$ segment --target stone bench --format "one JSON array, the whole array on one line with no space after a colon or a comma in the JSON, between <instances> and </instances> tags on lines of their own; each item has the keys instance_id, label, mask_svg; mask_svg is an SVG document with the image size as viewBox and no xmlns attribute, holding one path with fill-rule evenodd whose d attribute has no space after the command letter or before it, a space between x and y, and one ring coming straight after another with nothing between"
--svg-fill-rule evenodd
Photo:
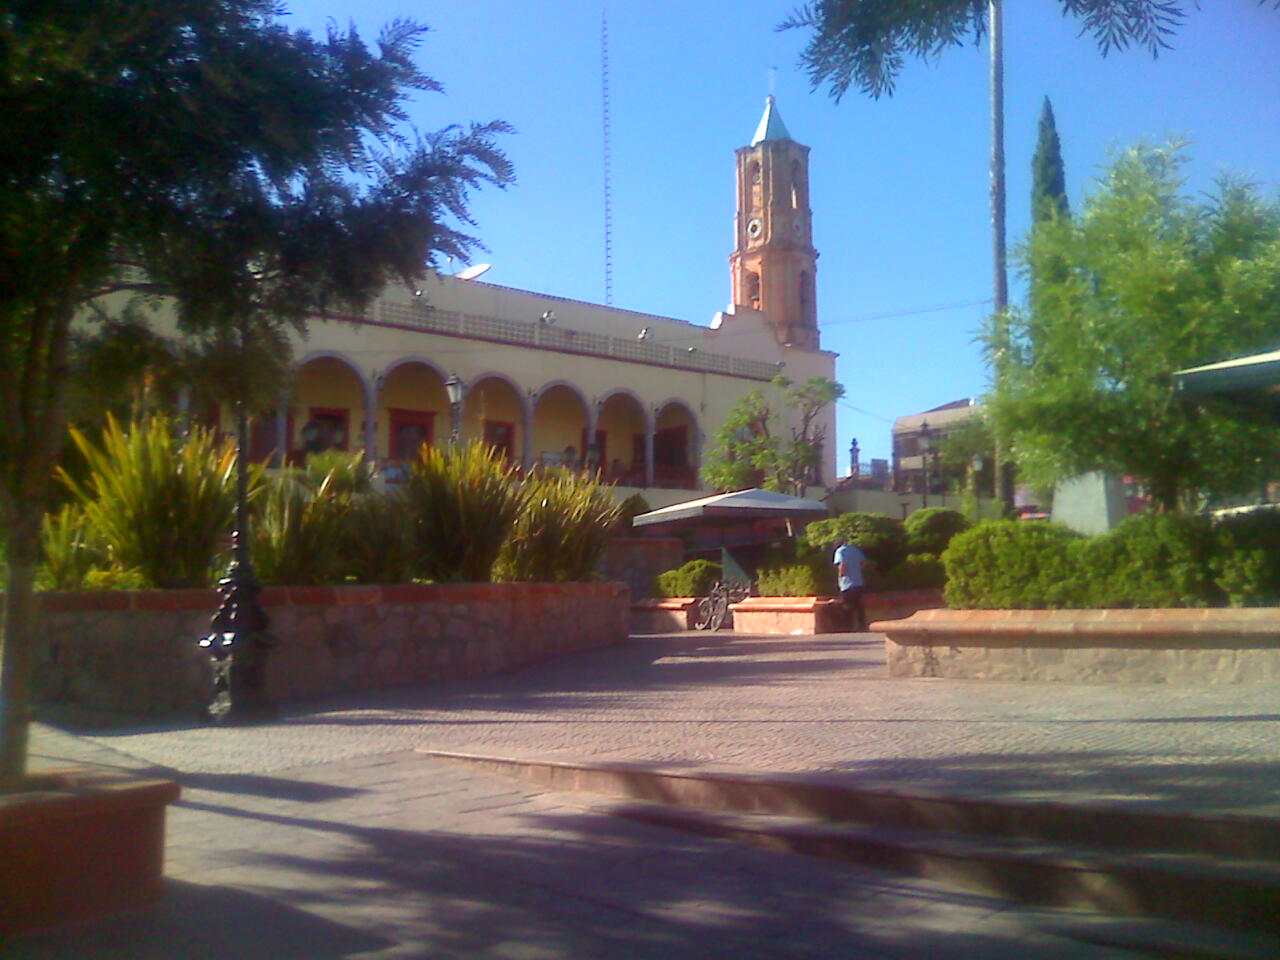
<instances>
[{"instance_id":1,"label":"stone bench","mask_svg":"<svg viewBox=\"0 0 1280 960\"><path fill-rule=\"evenodd\" d=\"M1196 686L1242 683L1272 683L1280 681L1280 608L1198 609L1070 610L923 610L906 619L874 622L870 629L885 634L888 671L894 677L940 677L986 680L1020 680L1072 682L1163 683Z\"/></svg>"}]
</instances>

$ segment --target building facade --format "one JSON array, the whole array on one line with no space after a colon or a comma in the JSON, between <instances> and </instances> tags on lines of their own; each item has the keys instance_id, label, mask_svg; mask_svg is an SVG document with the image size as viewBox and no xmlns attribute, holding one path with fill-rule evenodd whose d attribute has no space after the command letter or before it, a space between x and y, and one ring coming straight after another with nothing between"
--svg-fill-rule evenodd
<instances>
[{"instance_id":1,"label":"building facade","mask_svg":"<svg viewBox=\"0 0 1280 960\"><path fill-rule=\"evenodd\" d=\"M710 438L740 399L781 373L798 382L816 376L834 378L835 354L820 350L815 297L816 260L808 199L808 149L792 140L771 97L752 143L738 150L735 246L730 259L732 304L707 326L590 303L438 273L429 276L419 291L387 288L364 315L313 321L295 345L296 375L277 411L254 427L253 454L283 463L320 449L361 450L391 477L427 442L482 439L525 470L540 464L590 465L625 490L699 490L699 472ZM827 443L820 478L825 486L835 482L835 444ZM835 438L833 409L824 413L826 435ZM646 496L656 505L688 496Z\"/></svg>"}]
</instances>

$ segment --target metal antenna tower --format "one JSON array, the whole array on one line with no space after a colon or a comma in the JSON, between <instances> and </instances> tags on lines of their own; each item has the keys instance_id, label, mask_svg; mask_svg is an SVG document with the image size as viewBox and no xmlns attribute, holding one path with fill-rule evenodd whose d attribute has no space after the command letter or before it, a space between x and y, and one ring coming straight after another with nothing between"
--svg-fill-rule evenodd
<instances>
[{"instance_id":1,"label":"metal antenna tower","mask_svg":"<svg viewBox=\"0 0 1280 960\"><path fill-rule=\"evenodd\" d=\"M602 6L601 49L602 99L603 176L604 186L604 265L605 305L612 306L612 221L611 176L609 69L607 9Z\"/></svg>"}]
</instances>

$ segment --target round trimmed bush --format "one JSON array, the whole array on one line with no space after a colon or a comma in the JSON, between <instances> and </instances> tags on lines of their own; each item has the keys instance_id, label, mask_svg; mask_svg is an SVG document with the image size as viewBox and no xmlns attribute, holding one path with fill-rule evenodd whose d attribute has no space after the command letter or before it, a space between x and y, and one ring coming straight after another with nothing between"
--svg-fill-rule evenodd
<instances>
[{"instance_id":1,"label":"round trimmed bush","mask_svg":"<svg viewBox=\"0 0 1280 960\"><path fill-rule=\"evenodd\" d=\"M1066 608L1084 605L1087 586L1079 575L1076 554L1083 538L1062 525L1019 521L987 521L955 536L942 558L946 574L945 599L949 607L960 609L1019 609Z\"/></svg>"},{"instance_id":2,"label":"round trimmed bush","mask_svg":"<svg viewBox=\"0 0 1280 960\"><path fill-rule=\"evenodd\" d=\"M1231 606L1280 606L1280 512L1268 510L1227 517L1217 522L1215 528L1218 544L1218 552L1214 565L1217 584L1225 593Z\"/></svg>"},{"instance_id":3,"label":"round trimmed bush","mask_svg":"<svg viewBox=\"0 0 1280 960\"><path fill-rule=\"evenodd\" d=\"M715 583L722 578L722 565L703 559L693 559L679 568L667 571L658 575L653 592L655 597L704 597L708 595Z\"/></svg>"},{"instance_id":4,"label":"round trimmed bush","mask_svg":"<svg viewBox=\"0 0 1280 960\"><path fill-rule=\"evenodd\" d=\"M946 582L946 572L942 562L938 556L924 553L913 553L886 573L875 576L872 588L879 590L906 590L943 588Z\"/></svg>"},{"instance_id":5,"label":"round trimmed bush","mask_svg":"<svg viewBox=\"0 0 1280 960\"><path fill-rule=\"evenodd\" d=\"M1088 585L1087 606L1103 608L1199 607L1221 605L1227 597L1215 581L1215 562L1218 546L1211 524L1205 518L1181 514L1142 514L1128 518L1108 533L1091 538L1080 547L1080 576Z\"/></svg>"},{"instance_id":6,"label":"round trimmed bush","mask_svg":"<svg viewBox=\"0 0 1280 960\"><path fill-rule=\"evenodd\" d=\"M827 552L826 560L830 563L830 552L838 542L843 541L858 546L877 571L884 572L890 570L908 555L907 536L900 521L880 514L860 513L847 513L830 519L809 523L802 537L807 545Z\"/></svg>"},{"instance_id":7,"label":"round trimmed bush","mask_svg":"<svg viewBox=\"0 0 1280 960\"><path fill-rule=\"evenodd\" d=\"M973 524L963 513L951 509L938 507L918 510L908 516L903 525L908 541L908 547L911 554L927 554L940 555L947 547L954 536L970 528Z\"/></svg>"}]
</instances>

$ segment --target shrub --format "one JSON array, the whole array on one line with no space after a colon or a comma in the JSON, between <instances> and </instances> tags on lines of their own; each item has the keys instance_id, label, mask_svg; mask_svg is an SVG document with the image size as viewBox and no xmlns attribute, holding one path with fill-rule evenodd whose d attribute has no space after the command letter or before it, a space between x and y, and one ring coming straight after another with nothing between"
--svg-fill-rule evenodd
<instances>
[{"instance_id":1,"label":"shrub","mask_svg":"<svg viewBox=\"0 0 1280 960\"><path fill-rule=\"evenodd\" d=\"M74 480L63 470L58 474L80 503L91 527L105 544L113 566L136 569L151 587L186 587L208 585L220 540L230 528L234 503L235 453L229 444L217 444L212 431L193 427L183 439L177 439L169 421L155 417L125 430L110 416L97 446L72 427L71 436L87 463L84 480Z\"/></svg>"},{"instance_id":2,"label":"shrub","mask_svg":"<svg viewBox=\"0 0 1280 960\"><path fill-rule=\"evenodd\" d=\"M520 490L520 508L510 535L500 553L496 573L498 579L523 581L562 582L589 580L620 514L620 506L613 501L609 490L587 475L564 470L541 472L525 481Z\"/></svg>"},{"instance_id":3,"label":"shrub","mask_svg":"<svg viewBox=\"0 0 1280 960\"><path fill-rule=\"evenodd\" d=\"M847 513L830 519L809 523L803 535L804 544L824 552L829 563L834 545L842 540L858 546L877 571L887 571L898 564L908 553L907 538L901 522L885 515L862 513Z\"/></svg>"},{"instance_id":4,"label":"shrub","mask_svg":"<svg viewBox=\"0 0 1280 960\"><path fill-rule=\"evenodd\" d=\"M1214 564L1217 585L1221 588L1232 606L1270 606L1280 603L1280 513L1273 511L1260 511L1249 514L1233 516L1218 521L1215 531L1219 549Z\"/></svg>"},{"instance_id":5,"label":"shrub","mask_svg":"<svg viewBox=\"0 0 1280 960\"><path fill-rule=\"evenodd\" d=\"M876 575L872 585L874 589L885 590L934 589L945 587L946 579L946 572L940 557L931 554L921 553L913 553L886 573Z\"/></svg>"},{"instance_id":6,"label":"shrub","mask_svg":"<svg viewBox=\"0 0 1280 960\"><path fill-rule=\"evenodd\" d=\"M322 483L326 483L331 494L345 496L368 493L372 488L372 482L376 471L373 465L366 462L363 451L351 452L336 450L328 450L307 455L301 474L301 479L314 490L319 488Z\"/></svg>"},{"instance_id":7,"label":"shrub","mask_svg":"<svg viewBox=\"0 0 1280 960\"><path fill-rule=\"evenodd\" d=\"M911 554L931 554L939 557L955 535L969 529L973 524L962 512L944 508L926 508L914 512L908 516L903 525L908 541L908 549Z\"/></svg>"},{"instance_id":8,"label":"shrub","mask_svg":"<svg viewBox=\"0 0 1280 960\"><path fill-rule=\"evenodd\" d=\"M1079 578L1087 586L1083 605L1102 608L1161 607L1191 607L1219 605L1225 601L1225 595L1215 581L1214 559L1217 545L1210 523L1204 518L1179 514L1144 514L1129 518L1107 533L1089 539L1080 545Z\"/></svg>"},{"instance_id":9,"label":"shrub","mask_svg":"<svg viewBox=\"0 0 1280 960\"><path fill-rule=\"evenodd\" d=\"M57 512L46 515L42 529L43 567L39 581L41 589L73 590L81 588L91 570L105 561L104 547L95 536L84 510L78 504L66 504Z\"/></svg>"},{"instance_id":10,"label":"shrub","mask_svg":"<svg viewBox=\"0 0 1280 960\"><path fill-rule=\"evenodd\" d=\"M757 584L757 592L759 596L816 596L831 595L832 592L821 583L811 566L799 563L759 570Z\"/></svg>"},{"instance_id":11,"label":"shrub","mask_svg":"<svg viewBox=\"0 0 1280 960\"><path fill-rule=\"evenodd\" d=\"M511 532L520 504L520 494L512 479L512 467L497 453L481 443L445 449L424 445L405 480L404 487L415 564L420 574L433 581L490 582L497 558Z\"/></svg>"},{"instance_id":12,"label":"shrub","mask_svg":"<svg viewBox=\"0 0 1280 960\"><path fill-rule=\"evenodd\" d=\"M259 502L251 539L251 550L257 574L263 583L307 585L339 582L342 578L339 547L343 544L348 500L330 490L327 477L314 492L293 474L283 473L267 482L264 495Z\"/></svg>"},{"instance_id":13,"label":"shrub","mask_svg":"<svg viewBox=\"0 0 1280 960\"><path fill-rule=\"evenodd\" d=\"M722 566L718 563L703 559L695 559L686 563L681 567L658 575L653 593L657 597L703 597L708 595L716 582L722 578Z\"/></svg>"},{"instance_id":14,"label":"shrub","mask_svg":"<svg viewBox=\"0 0 1280 960\"><path fill-rule=\"evenodd\" d=\"M1080 579L1075 548L1083 539L1062 525L1013 521L987 521L957 535L942 556L946 576L945 599L949 607L975 609L1018 609L1079 607L1087 594L1087 585Z\"/></svg>"},{"instance_id":15,"label":"shrub","mask_svg":"<svg viewBox=\"0 0 1280 960\"><path fill-rule=\"evenodd\" d=\"M834 596L836 592L835 570L831 560L831 552L825 548L812 547L798 540L788 539L770 547L760 558L757 569L757 593L762 596Z\"/></svg>"},{"instance_id":16,"label":"shrub","mask_svg":"<svg viewBox=\"0 0 1280 960\"><path fill-rule=\"evenodd\" d=\"M142 573L136 569L113 566L105 568L96 568L87 572L82 587L87 590L132 590L145 589L150 585Z\"/></svg>"},{"instance_id":17,"label":"shrub","mask_svg":"<svg viewBox=\"0 0 1280 960\"><path fill-rule=\"evenodd\" d=\"M635 493L626 498L620 505L617 526L621 532L628 533L634 530L632 520L638 515L649 512L652 508L646 499L640 493Z\"/></svg>"},{"instance_id":18,"label":"shrub","mask_svg":"<svg viewBox=\"0 0 1280 960\"><path fill-rule=\"evenodd\" d=\"M414 552L405 518L408 513L402 491L392 490L387 492L373 491L350 498L342 527L340 543L337 552L340 557L340 573L357 583L404 583L412 581L414 574Z\"/></svg>"}]
</instances>

